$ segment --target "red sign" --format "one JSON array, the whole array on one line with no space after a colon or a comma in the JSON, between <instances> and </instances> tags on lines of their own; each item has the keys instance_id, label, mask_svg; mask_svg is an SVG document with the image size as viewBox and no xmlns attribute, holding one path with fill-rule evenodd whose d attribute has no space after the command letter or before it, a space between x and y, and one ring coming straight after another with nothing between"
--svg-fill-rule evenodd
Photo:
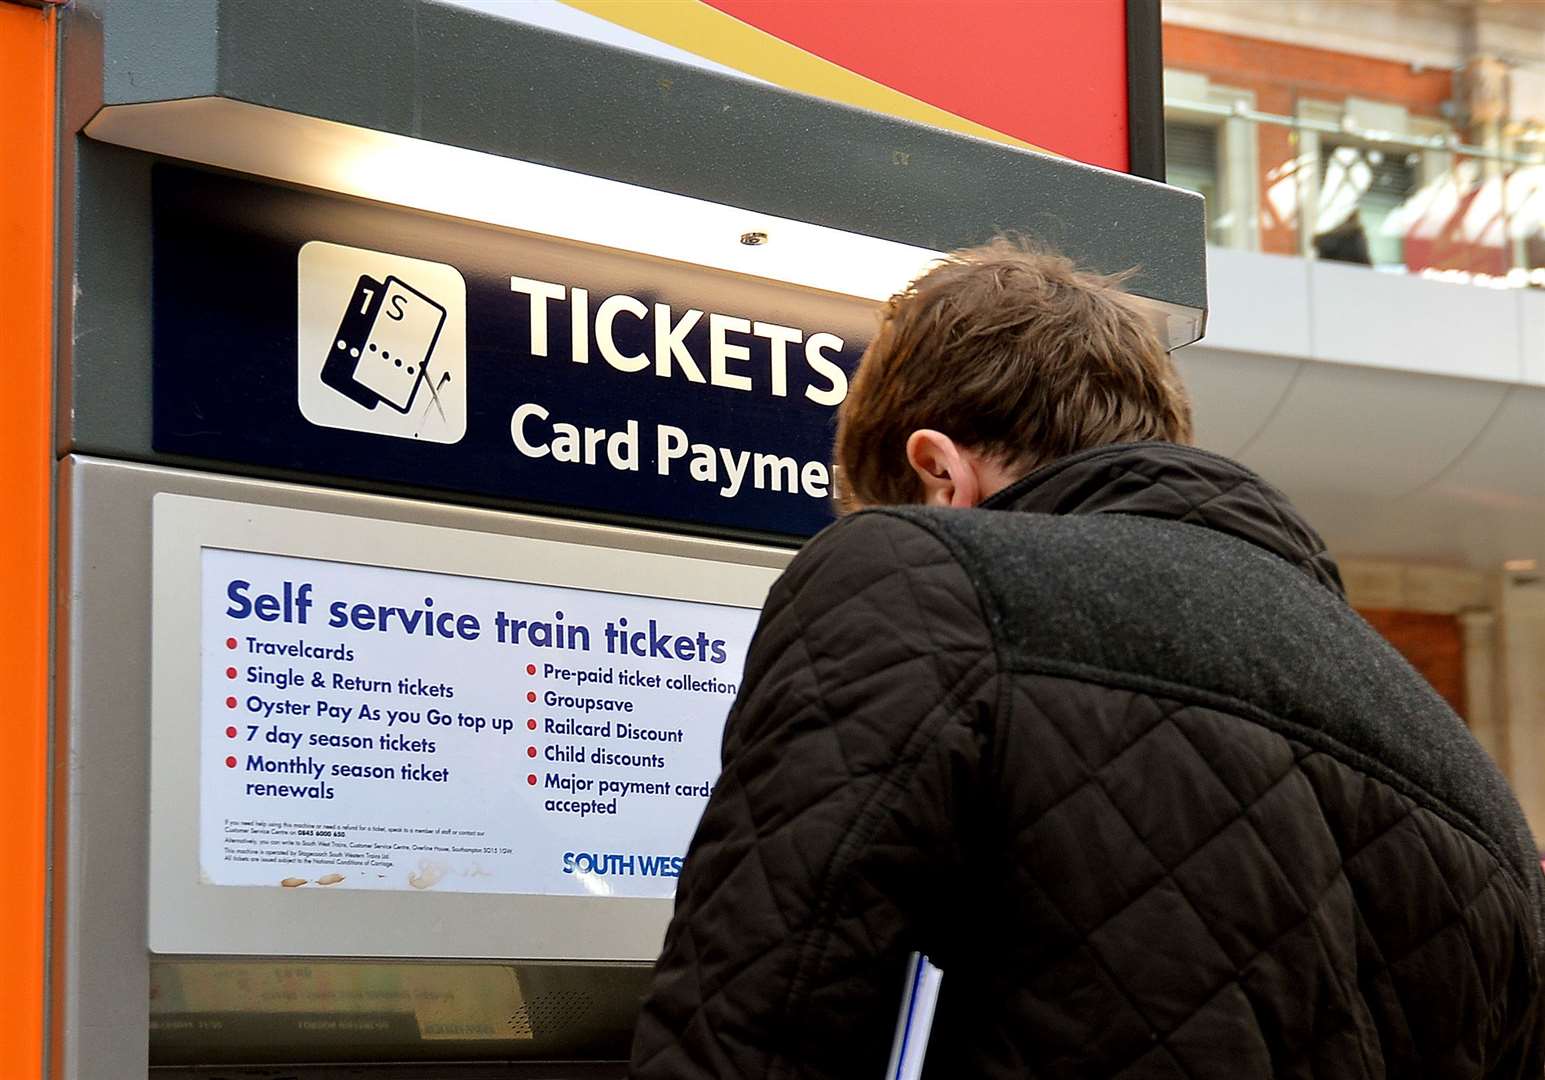
<instances>
[{"instance_id":1,"label":"red sign","mask_svg":"<svg viewBox=\"0 0 1545 1080\"><path fill-rule=\"evenodd\" d=\"M1063 156L1122 171L1129 168L1127 0L897 0L879 5L870 0L824 0L820 3L771 3L766 0L705 0L709 5L798 48L955 115Z\"/></svg>"}]
</instances>

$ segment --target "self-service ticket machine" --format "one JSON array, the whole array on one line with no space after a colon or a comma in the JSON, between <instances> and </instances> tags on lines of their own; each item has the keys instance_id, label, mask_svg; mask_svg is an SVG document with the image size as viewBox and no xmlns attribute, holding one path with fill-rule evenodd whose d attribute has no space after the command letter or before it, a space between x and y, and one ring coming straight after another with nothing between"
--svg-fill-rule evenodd
<instances>
[{"instance_id":1,"label":"self-service ticket machine","mask_svg":"<svg viewBox=\"0 0 1545 1080\"><path fill-rule=\"evenodd\" d=\"M72 8L65 20L61 295L51 1049L56 1076L618 1076L687 843L716 776L721 729L765 591L800 541L830 520L832 418L884 300L944 250L1012 228L1038 235L1101 270L1139 269L1132 286L1172 347L1199 337L1205 305L1201 201L1157 183L875 115L447 5L369 0L161 3L114 0Z\"/></svg>"}]
</instances>

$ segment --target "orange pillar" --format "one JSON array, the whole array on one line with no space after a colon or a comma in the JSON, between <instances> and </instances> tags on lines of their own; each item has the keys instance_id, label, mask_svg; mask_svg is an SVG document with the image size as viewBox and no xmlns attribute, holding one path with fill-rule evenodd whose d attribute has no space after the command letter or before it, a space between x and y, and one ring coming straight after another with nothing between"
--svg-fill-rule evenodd
<instances>
[{"instance_id":1,"label":"orange pillar","mask_svg":"<svg viewBox=\"0 0 1545 1080\"><path fill-rule=\"evenodd\" d=\"M0 605L0 687L5 688L0 714L5 750L0 763L0 821L5 825L9 885L0 891L0 923L7 945L0 953L0 1077L41 1078L43 1063L49 676L49 623L53 354L55 83L57 8L0 1L0 161L0 246L6 271L0 294L0 370L5 373L7 407L0 428Z\"/></svg>"}]
</instances>

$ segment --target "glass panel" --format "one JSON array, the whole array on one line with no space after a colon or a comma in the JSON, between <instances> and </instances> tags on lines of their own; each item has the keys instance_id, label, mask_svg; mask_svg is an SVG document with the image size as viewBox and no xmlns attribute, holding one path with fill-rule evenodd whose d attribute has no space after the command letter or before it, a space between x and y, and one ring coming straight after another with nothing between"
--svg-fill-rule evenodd
<instances>
[{"instance_id":1,"label":"glass panel","mask_svg":"<svg viewBox=\"0 0 1545 1080\"><path fill-rule=\"evenodd\" d=\"M1456 154L1427 156L1448 158L1443 168L1428 167L1425 182L1405 203L1386 218L1385 230L1398 231L1405 237L1405 262L1411 271L1450 280L1503 284L1514 259L1507 228L1510 204L1515 204L1520 194L1496 160Z\"/></svg>"},{"instance_id":2,"label":"glass panel","mask_svg":"<svg viewBox=\"0 0 1545 1080\"><path fill-rule=\"evenodd\" d=\"M1256 139L1262 168L1259 223L1260 231L1260 250L1274 254L1295 255L1303 253L1302 218L1299 210L1312 186L1311 159L1304 151L1298 131L1289 125L1263 125L1251 123L1251 136Z\"/></svg>"},{"instance_id":3,"label":"glass panel","mask_svg":"<svg viewBox=\"0 0 1545 1080\"><path fill-rule=\"evenodd\" d=\"M1165 105L1175 113L1166 122L1169 182L1202 193L1208 202L1208 242L1215 244L1252 244L1263 252L1303 255L1370 266L1380 270L1493 287L1545 287L1545 139L1518 140L1497 151L1459 144L1456 132L1427 135L1364 132L1323 120L1301 119L1201 101L1169 100ZM1223 206L1224 192L1250 190L1242 178L1227 175L1232 163L1250 158L1244 153L1223 155L1225 130L1234 149L1252 148L1257 159L1257 228L1239 229L1232 215L1245 209Z\"/></svg>"},{"instance_id":4,"label":"glass panel","mask_svg":"<svg viewBox=\"0 0 1545 1080\"><path fill-rule=\"evenodd\" d=\"M1333 143L1322 139L1320 158L1320 189L1315 237L1315 251L1321 258L1399 270L1407 269L1404 247L1405 226L1398 213L1418 190L1417 178L1422 156L1417 151L1396 145L1377 146Z\"/></svg>"}]
</instances>

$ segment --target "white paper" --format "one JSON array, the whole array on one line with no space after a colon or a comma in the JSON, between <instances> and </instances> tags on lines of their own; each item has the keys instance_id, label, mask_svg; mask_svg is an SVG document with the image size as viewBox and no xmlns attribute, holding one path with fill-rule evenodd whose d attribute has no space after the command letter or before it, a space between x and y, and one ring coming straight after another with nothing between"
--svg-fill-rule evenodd
<instances>
[{"instance_id":1,"label":"white paper","mask_svg":"<svg viewBox=\"0 0 1545 1080\"><path fill-rule=\"evenodd\" d=\"M901 1007L885 1080L920 1080L925 1060L943 972L920 953L913 953L909 959L908 976L903 991Z\"/></svg>"},{"instance_id":2,"label":"white paper","mask_svg":"<svg viewBox=\"0 0 1545 1080\"><path fill-rule=\"evenodd\" d=\"M661 897L673 895L682 856L717 777L723 722L736 692L757 613L754 609L213 549L203 550L200 861L203 880L214 885Z\"/></svg>"}]
</instances>

